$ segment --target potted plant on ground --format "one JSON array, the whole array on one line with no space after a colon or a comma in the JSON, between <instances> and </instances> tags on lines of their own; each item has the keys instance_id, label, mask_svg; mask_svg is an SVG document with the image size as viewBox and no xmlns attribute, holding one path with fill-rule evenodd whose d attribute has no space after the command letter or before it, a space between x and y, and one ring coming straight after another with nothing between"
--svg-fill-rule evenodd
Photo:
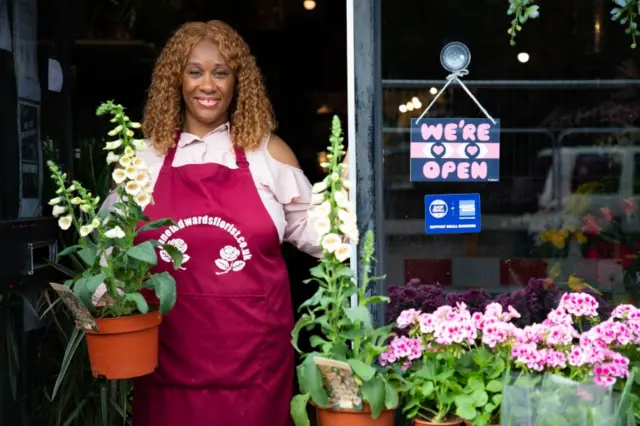
<instances>
[{"instance_id":1,"label":"potted plant on ground","mask_svg":"<svg viewBox=\"0 0 640 426\"><path fill-rule=\"evenodd\" d=\"M303 361L296 369L301 392L291 400L291 414L297 426L309 425L307 410L309 402L315 407L319 426L361 425L393 426L399 399L398 389L402 382L398 372L378 364L377 359L385 350L392 326L375 328L368 306L389 301L386 297L379 296L367 297L366 290L369 283L375 279L369 276L373 254L373 232L368 232L363 242L362 271L361 283L358 285L349 266L345 262L351 255L351 242L358 243L358 233L354 212L348 198L349 182L341 177L343 166L341 159L345 153L339 118L334 117L327 164L321 165L329 169L328 177L314 186L314 219L324 251L320 264L311 269L312 278L306 281L318 283L318 291L299 307L306 311L297 322L292 333L292 344L299 353L298 338L301 329L318 330L319 334L311 337L310 342L315 351L303 355ZM358 303L350 303L354 295Z\"/></svg>"},{"instance_id":2,"label":"potted plant on ground","mask_svg":"<svg viewBox=\"0 0 640 426\"><path fill-rule=\"evenodd\" d=\"M122 106L107 101L98 108L97 115L111 114L115 128L107 134L116 140L105 143L104 150L108 150L107 161L110 165L118 164L112 174L119 200L111 211L99 211L100 199L94 196L77 181L68 182L68 177L52 160L47 163L57 189L55 198L49 201L61 229L66 230L74 227L80 235L78 242L60 252L58 258L74 253L87 267L63 285L51 284L75 315L77 325L84 329L93 375L111 380L137 377L151 373L157 367L158 329L162 317L172 309L176 300L175 280L168 272L156 273L150 272L157 262L156 250L161 250L172 258L174 268L179 268L183 256L177 248L154 240L137 243L136 238L145 231L175 224L169 219L150 221L142 212L152 200L152 184L147 166L137 155L138 151L146 148L145 141L134 138L136 129L140 128L140 124L130 121ZM155 291L157 304L149 304L143 295L143 289ZM69 348L72 354L76 348Z\"/></svg>"},{"instance_id":3,"label":"potted plant on ground","mask_svg":"<svg viewBox=\"0 0 640 426\"><path fill-rule=\"evenodd\" d=\"M409 384L409 390L405 392L403 412L418 425L460 425L464 420L478 426L485 426L497 421L502 397L502 380L510 355L510 348L518 333L518 328L509 321L519 315L511 308L506 313L498 303L490 303L484 311L472 314L461 301L456 306L442 305L432 313L425 313L412 309L405 310L398 317L395 324L401 330L408 330L407 335L394 338L381 358L381 363L395 365L405 372L405 379Z\"/></svg>"}]
</instances>

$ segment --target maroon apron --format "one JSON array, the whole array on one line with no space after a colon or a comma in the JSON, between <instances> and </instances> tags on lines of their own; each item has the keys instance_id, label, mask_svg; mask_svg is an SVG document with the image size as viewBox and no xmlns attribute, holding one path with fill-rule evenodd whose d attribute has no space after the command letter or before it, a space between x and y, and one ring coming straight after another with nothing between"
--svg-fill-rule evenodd
<instances>
[{"instance_id":1,"label":"maroon apron","mask_svg":"<svg viewBox=\"0 0 640 426\"><path fill-rule=\"evenodd\" d=\"M183 267L175 271L166 252L160 251L154 272L170 271L177 283L177 303L166 316L160 328L159 366L154 374L135 380L133 394L133 426L253 426L257 425L290 426L289 404L293 389L294 354L290 344L293 316L287 270L281 254L280 240L276 228L259 195L243 149L235 148L237 170L216 164L203 164L172 167L176 149L171 149L166 156L153 193L154 203L144 210L150 221L170 216L178 225L142 233L137 243L151 238L174 245L184 253Z\"/></svg>"}]
</instances>

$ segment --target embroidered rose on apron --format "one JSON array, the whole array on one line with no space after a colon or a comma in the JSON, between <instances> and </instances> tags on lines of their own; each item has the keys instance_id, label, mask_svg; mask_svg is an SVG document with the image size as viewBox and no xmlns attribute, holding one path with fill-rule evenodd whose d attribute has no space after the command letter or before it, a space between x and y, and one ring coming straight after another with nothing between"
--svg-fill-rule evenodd
<instances>
[{"instance_id":1,"label":"embroidered rose on apron","mask_svg":"<svg viewBox=\"0 0 640 426\"><path fill-rule=\"evenodd\" d=\"M216 266L222 271L216 272L217 275L225 274L229 272L236 272L242 270L246 263L242 260L237 260L240 255L240 250L233 246L228 245L220 250L220 258L215 261Z\"/></svg>"},{"instance_id":2,"label":"embroidered rose on apron","mask_svg":"<svg viewBox=\"0 0 640 426\"><path fill-rule=\"evenodd\" d=\"M182 266L179 268L182 270L186 270L186 267L183 265L191 258L186 253L188 246L183 239L176 238L176 239L169 240L167 244L171 245L177 248L183 255ZM168 263L173 262L171 256L164 250L160 250L159 254L162 260Z\"/></svg>"}]
</instances>

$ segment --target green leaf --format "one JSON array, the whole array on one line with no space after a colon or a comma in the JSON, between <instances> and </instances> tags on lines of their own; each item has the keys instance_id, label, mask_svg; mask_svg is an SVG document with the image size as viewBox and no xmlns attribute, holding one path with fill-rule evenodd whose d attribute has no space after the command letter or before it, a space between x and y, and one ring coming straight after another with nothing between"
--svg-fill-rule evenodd
<instances>
[{"instance_id":1,"label":"green leaf","mask_svg":"<svg viewBox=\"0 0 640 426\"><path fill-rule=\"evenodd\" d=\"M313 357L309 356L303 361L301 372L303 377L298 379L304 382L306 391L311 395L311 399L318 405L322 407L326 407L328 403L328 396L326 391L324 388L321 374L313 360Z\"/></svg>"},{"instance_id":2,"label":"green leaf","mask_svg":"<svg viewBox=\"0 0 640 426\"><path fill-rule=\"evenodd\" d=\"M95 264L97 253L97 249L92 247L87 247L83 248L77 252L77 256L88 266L92 266Z\"/></svg>"},{"instance_id":3,"label":"green leaf","mask_svg":"<svg viewBox=\"0 0 640 426\"><path fill-rule=\"evenodd\" d=\"M487 391L495 393L502 391L503 387L502 382L498 380L492 380L487 383L486 388Z\"/></svg>"},{"instance_id":4,"label":"green leaf","mask_svg":"<svg viewBox=\"0 0 640 426\"><path fill-rule=\"evenodd\" d=\"M326 340L319 336L314 335L310 337L310 343L311 347L315 348L324 344L327 343Z\"/></svg>"},{"instance_id":5,"label":"green leaf","mask_svg":"<svg viewBox=\"0 0 640 426\"><path fill-rule=\"evenodd\" d=\"M132 301L136 303L137 308L140 313L145 314L148 312L148 304L143 295L137 292L133 293L128 293L124 295L124 299L128 301Z\"/></svg>"},{"instance_id":6,"label":"green leaf","mask_svg":"<svg viewBox=\"0 0 640 426\"><path fill-rule=\"evenodd\" d=\"M461 418L466 420L471 421L475 418L477 413L475 409L472 405L456 405L456 415Z\"/></svg>"},{"instance_id":7,"label":"green leaf","mask_svg":"<svg viewBox=\"0 0 640 426\"><path fill-rule=\"evenodd\" d=\"M476 407L481 407L485 405L486 405L489 400L489 397L487 393L483 390L475 390L471 395L472 398Z\"/></svg>"},{"instance_id":8,"label":"green leaf","mask_svg":"<svg viewBox=\"0 0 640 426\"><path fill-rule=\"evenodd\" d=\"M372 380L366 381L362 384L362 394L364 399L370 404L372 412L372 418L376 419L384 409L385 403L385 385L381 378L376 375Z\"/></svg>"},{"instance_id":9,"label":"green leaf","mask_svg":"<svg viewBox=\"0 0 640 426\"><path fill-rule=\"evenodd\" d=\"M175 270L177 270L181 267L183 260L184 255L183 254L179 249L174 246L170 244L164 244L162 247L172 259L173 261L173 266Z\"/></svg>"},{"instance_id":10,"label":"green leaf","mask_svg":"<svg viewBox=\"0 0 640 426\"><path fill-rule=\"evenodd\" d=\"M131 248L127 251L127 255L130 257L149 264L152 265L157 265L157 256L153 245L150 241L146 241Z\"/></svg>"},{"instance_id":11,"label":"green leaf","mask_svg":"<svg viewBox=\"0 0 640 426\"><path fill-rule=\"evenodd\" d=\"M455 396L454 401L456 405L456 406L460 407L461 406L469 406L473 407L474 403L474 402L473 398L469 395L461 394L463 395L459 395Z\"/></svg>"},{"instance_id":12,"label":"green leaf","mask_svg":"<svg viewBox=\"0 0 640 426\"><path fill-rule=\"evenodd\" d=\"M345 309L345 314L350 321L354 324L358 321L366 328L372 328L372 317L370 311L366 307L362 306L356 306Z\"/></svg>"},{"instance_id":13,"label":"green leaf","mask_svg":"<svg viewBox=\"0 0 640 426\"><path fill-rule=\"evenodd\" d=\"M295 425L296 426L310 426L310 421L307 411L307 405L310 398L310 394L301 394L293 397L290 404L290 413Z\"/></svg>"},{"instance_id":14,"label":"green leaf","mask_svg":"<svg viewBox=\"0 0 640 426\"><path fill-rule=\"evenodd\" d=\"M106 275L101 273L93 276L87 277L82 277L77 280L73 285L73 291L77 298L82 302L84 306L91 310L95 310L91 299L97 288L105 279Z\"/></svg>"},{"instance_id":15,"label":"green leaf","mask_svg":"<svg viewBox=\"0 0 640 426\"><path fill-rule=\"evenodd\" d=\"M175 225L175 223L172 219L164 218L166 219L161 219L150 222L141 227L136 231L135 235L137 235L142 232L149 230L159 229L159 228L167 226Z\"/></svg>"},{"instance_id":16,"label":"green leaf","mask_svg":"<svg viewBox=\"0 0 640 426\"><path fill-rule=\"evenodd\" d=\"M59 255L57 257L59 260L59 258L70 254L75 253L83 247L79 245L74 245L69 247L68 247L63 250L57 254Z\"/></svg>"},{"instance_id":17,"label":"green leaf","mask_svg":"<svg viewBox=\"0 0 640 426\"><path fill-rule=\"evenodd\" d=\"M310 272L313 277L324 281L327 281L327 276L325 272L324 265L321 263L316 266L310 269Z\"/></svg>"},{"instance_id":18,"label":"green leaf","mask_svg":"<svg viewBox=\"0 0 640 426\"><path fill-rule=\"evenodd\" d=\"M303 314L296 323L291 333L292 339L292 344L297 352L302 353L298 346L299 334L302 329L309 325L314 324L314 318L307 314Z\"/></svg>"},{"instance_id":19,"label":"green leaf","mask_svg":"<svg viewBox=\"0 0 640 426\"><path fill-rule=\"evenodd\" d=\"M386 296L372 296L364 301L362 305L367 306L371 304L384 303L388 303L390 302L390 298Z\"/></svg>"},{"instance_id":20,"label":"green leaf","mask_svg":"<svg viewBox=\"0 0 640 426\"><path fill-rule=\"evenodd\" d=\"M501 359L495 357L491 352L482 347L473 351L473 360L476 365L482 369L483 369L493 363L495 359Z\"/></svg>"},{"instance_id":21,"label":"green leaf","mask_svg":"<svg viewBox=\"0 0 640 426\"><path fill-rule=\"evenodd\" d=\"M347 361L357 376L359 377L364 381L368 381L372 379L376 372L376 369L371 366L366 364L360 360L356 359L348 359Z\"/></svg>"},{"instance_id":22,"label":"green leaf","mask_svg":"<svg viewBox=\"0 0 640 426\"><path fill-rule=\"evenodd\" d=\"M474 376L475 377L470 377L468 382L467 384L467 388L473 391L481 391L485 389L484 383L482 379L479 378Z\"/></svg>"},{"instance_id":23,"label":"green leaf","mask_svg":"<svg viewBox=\"0 0 640 426\"><path fill-rule=\"evenodd\" d=\"M423 397L427 399L431 396L435 389L434 383L430 381L425 383L424 383L420 391Z\"/></svg>"},{"instance_id":24,"label":"green leaf","mask_svg":"<svg viewBox=\"0 0 640 426\"><path fill-rule=\"evenodd\" d=\"M167 272L164 272L152 275L144 284L145 287L154 290L160 304L159 309L161 315L166 315L174 306L176 302L176 284L174 278Z\"/></svg>"},{"instance_id":25,"label":"green leaf","mask_svg":"<svg viewBox=\"0 0 640 426\"><path fill-rule=\"evenodd\" d=\"M398 407L399 403L399 395L397 390L389 383L385 381L385 407L390 410Z\"/></svg>"}]
</instances>

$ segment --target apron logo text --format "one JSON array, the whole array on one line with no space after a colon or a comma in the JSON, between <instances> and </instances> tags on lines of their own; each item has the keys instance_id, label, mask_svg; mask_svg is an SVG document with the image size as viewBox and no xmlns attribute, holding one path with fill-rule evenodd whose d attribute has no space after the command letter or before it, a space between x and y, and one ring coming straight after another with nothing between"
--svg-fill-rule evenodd
<instances>
[{"instance_id":1,"label":"apron logo text","mask_svg":"<svg viewBox=\"0 0 640 426\"><path fill-rule=\"evenodd\" d=\"M170 239L174 234L187 227L198 225L204 225L213 226L221 229L228 233L235 239L237 246L231 245L227 245L220 250L219 257L214 263L220 270L217 275L240 271L252 257L251 252L245 239L235 225L218 217L206 216L195 216L179 220L176 225L169 226L159 238L160 244L169 244L181 251L183 255L182 270L186 269L184 265L190 258L187 253L188 245L183 239L177 238ZM172 259L166 251L160 248L160 258L166 262L172 262Z\"/></svg>"}]
</instances>

